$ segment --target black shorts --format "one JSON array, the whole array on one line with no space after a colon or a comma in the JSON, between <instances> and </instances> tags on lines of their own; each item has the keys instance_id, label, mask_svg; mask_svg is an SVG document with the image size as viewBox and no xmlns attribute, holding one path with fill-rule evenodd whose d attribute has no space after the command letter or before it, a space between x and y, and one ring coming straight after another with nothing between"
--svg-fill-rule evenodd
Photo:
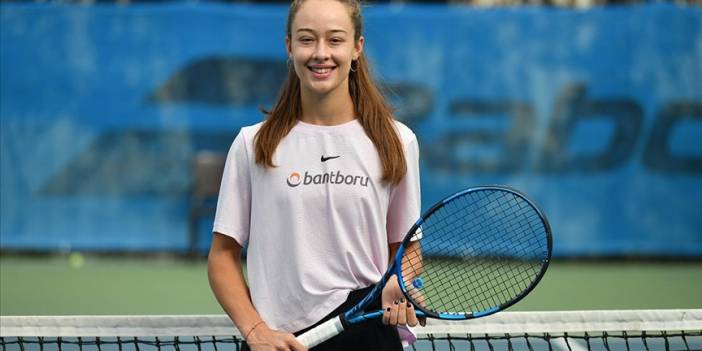
<instances>
[{"instance_id":1,"label":"black shorts","mask_svg":"<svg viewBox=\"0 0 702 351\"><path fill-rule=\"evenodd\" d=\"M345 350L354 351L358 350L377 351L402 351L403 349L398 332L396 327L384 325L380 319L376 319L350 326L342 333L310 350L315 351L330 351ZM298 335L330 319L351 308L365 297L372 287L368 287L363 289L352 291L346 301L335 310L311 327L299 331L294 335ZM371 310L377 310L381 309L381 303L379 298L366 309ZM249 351L248 346L244 343L242 350Z\"/></svg>"}]
</instances>

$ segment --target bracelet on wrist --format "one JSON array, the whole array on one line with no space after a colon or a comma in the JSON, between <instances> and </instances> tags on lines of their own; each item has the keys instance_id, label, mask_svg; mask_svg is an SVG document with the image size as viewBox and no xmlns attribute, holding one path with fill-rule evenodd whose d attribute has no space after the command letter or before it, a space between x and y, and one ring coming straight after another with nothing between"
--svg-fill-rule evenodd
<instances>
[{"instance_id":1,"label":"bracelet on wrist","mask_svg":"<svg viewBox=\"0 0 702 351\"><path fill-rule=\"evenodd\" d=\"M249 336L254 330L255 329L260 325L264 323L263 319L262 321L261 319L260 321L254 324L245 335L244 338L244 340L247 340Z\"/></svg>"}]
</instances>

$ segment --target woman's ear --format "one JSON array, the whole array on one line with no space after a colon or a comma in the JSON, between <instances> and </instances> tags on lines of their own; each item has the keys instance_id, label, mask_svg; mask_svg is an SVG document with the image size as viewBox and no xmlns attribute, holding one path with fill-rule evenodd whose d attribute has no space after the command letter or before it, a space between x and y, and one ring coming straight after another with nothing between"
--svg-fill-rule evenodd
<instances>
[{"instance_id":1,"label":"woman's ear","mask_svg":"<svg viewBox=\"0 0 702 351\"><path fill-rule=\"evenodd\" d=\"M363 51L364 44L365 40L363 36L360 36L358 40L356 41L354 49L354 55L353 59L356 60L360 57Z\"/></svg>"},{"instance_id":2,"label":"woman's ear","mask_svg":"<svg viewBox=\"0 0 702 351\"><path fill-rule=\"evenodd\" d=\"M286 36L285 41L286 51L289 59L293 58L292 57L291 39L289 36Z\"/></svg>"}]
</instances>

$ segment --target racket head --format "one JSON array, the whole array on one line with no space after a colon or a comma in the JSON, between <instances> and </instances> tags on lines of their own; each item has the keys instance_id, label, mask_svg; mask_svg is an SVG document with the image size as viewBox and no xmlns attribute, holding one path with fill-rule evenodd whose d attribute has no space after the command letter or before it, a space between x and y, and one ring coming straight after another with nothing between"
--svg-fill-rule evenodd
<instances>
[{"instance_id":1,"label":"racket head","mask_svg":"<svg viewBox=\"0 0 702 351\"><path fill-rule=\"evenodd\" d=\"M551 260L552 246L552 236L550 224L538 206L525 195L517 190L502 184L470 188L456 193L444 199L425 212L409 231L402 243L402 252L398 252L395 269L402 291L415 308L429 317L442 319L459 320L481 317L503 310L514 304L531 292L543 277Z\"/></svg>"}]
</instances>

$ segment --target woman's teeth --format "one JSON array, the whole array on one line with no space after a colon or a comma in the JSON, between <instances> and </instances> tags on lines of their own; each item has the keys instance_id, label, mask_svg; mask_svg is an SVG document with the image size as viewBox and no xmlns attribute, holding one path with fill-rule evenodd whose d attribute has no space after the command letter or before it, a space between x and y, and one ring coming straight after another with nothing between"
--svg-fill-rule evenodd
<instances>
[{"instance_id":1,"label":"woman's teeth","mask_svg":"<svg viewBox=\"0 0 702 351\"><path fill-rule=\"evenodd\" d=\"M325 74L330 72L333 68L321 68L311 67L310 69L314 72L320 74Z\"/></svg>"}]
</instances>

